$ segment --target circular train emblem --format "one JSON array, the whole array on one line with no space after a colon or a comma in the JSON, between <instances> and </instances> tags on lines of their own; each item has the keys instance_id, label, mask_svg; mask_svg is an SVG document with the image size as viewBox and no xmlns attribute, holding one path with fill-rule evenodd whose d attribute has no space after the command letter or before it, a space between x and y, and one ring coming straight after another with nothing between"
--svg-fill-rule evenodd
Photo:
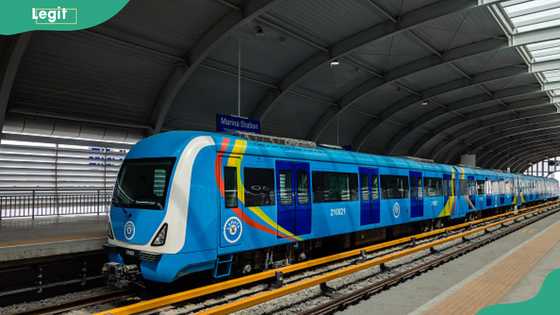
<instances>
[{"instance_id":1,"label":"circular train emblem","mask_svg":"<svg viewBox=\"0 0 560 315\"><path fill-rule=\"evenodd\" d=\"M239 218L235 217L229 217L224 224L223 230L223 234L226 241L231 244L236 243L240 238L242 234L242 223Z\"/></svg>"},{"instance_id":2,"label":"circular train emblem","mask_svg":"<svg viewBox=\"0 0 560 315\"><path fill-rule=\"evenodd\" d=\"M124 235L127 240L131 240L134 237L135 233L135 226L133 222L131 221L127 221L124 226Z\"/></svg>"},{"instance_id":3,"label":"circular train emblem","mask_svg":"<svg viewBox=\"0 0 560 315\"><path fill-rule=\"evenodd\" d=\"M396 219L397 218L400 216L400 206L398 202L394 202L396 203L394 204L392 209L393 215Z\"/></svg>"}]
</instances>

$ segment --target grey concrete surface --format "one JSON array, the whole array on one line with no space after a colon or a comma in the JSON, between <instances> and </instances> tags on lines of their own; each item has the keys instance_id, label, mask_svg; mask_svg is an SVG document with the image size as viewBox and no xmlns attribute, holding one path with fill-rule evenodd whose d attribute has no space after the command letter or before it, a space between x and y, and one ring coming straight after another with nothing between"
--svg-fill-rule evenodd
<instances>
[{"instance_id":1,"label":"grey concrete surface","mask_svg":"<svg viewBox=\"0 0 560 315\"><path fill-rule=\"evenodd\" d=\"M36 218L35 220L25 219L9 219L0 221L0 262L71 253L101 249L105 241L107 216L88 216L60 217Z\"/></svg>"},{"instance_id":2,"label":"grey concrete surface","mask_svg":"<svg viewBox=\"0 0 560 315\"><path fill-rule=\"evenodd\" d=\"M391 315L415 313L419 313L448 291L458 284L492 263L523 243L539 234L548 227L560 221L560 213L556 213L542 220L454 260L439 267L374 296L369 299L347 308L341 314L376 314Z\"/></svg>"},{"instance_id":3,"label":"grey concrete surface","mask_svg":"<svg viewBox=\"0 0 560 315\"><path fill-rule=\"evenodd\" d=\"M532 272L528 274L515 286L512 289L499 303L513 303L527 300L535 296L540 289L547 275L554 270L560 268L560 242L554 246L546 256L542 258L540 262L533 268Z\"/></svg>"}]
</instances>

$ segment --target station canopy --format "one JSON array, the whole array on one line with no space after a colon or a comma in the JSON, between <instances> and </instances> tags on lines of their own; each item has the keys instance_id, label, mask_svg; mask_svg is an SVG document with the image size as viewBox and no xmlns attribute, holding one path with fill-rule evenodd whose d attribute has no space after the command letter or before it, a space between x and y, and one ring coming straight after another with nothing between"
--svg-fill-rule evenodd
<instances>
[{"instance_id":1,"label":"station canopy","mask_svg":"<svg viewBox=\"0 0 560 315\"><path fill-rule=\"evenodd\" d=\"M171 0L167 1L133 0L117 15L101 25L85 30L69 32L34 32L0 38L0 124L3 138L12 141L74 141L112 147L128 145L147 135L174 129L215 130L216 114L233 114L259 120L264 134L308 140L320 143L349 146L355 151L384 154L414 156L455 164L463 154L477 154L477 166L522 171L531 163L560 154L560 116L558 112L560 87L560 1L542 0L344 0Z\"/></svg>"}]
</instances>

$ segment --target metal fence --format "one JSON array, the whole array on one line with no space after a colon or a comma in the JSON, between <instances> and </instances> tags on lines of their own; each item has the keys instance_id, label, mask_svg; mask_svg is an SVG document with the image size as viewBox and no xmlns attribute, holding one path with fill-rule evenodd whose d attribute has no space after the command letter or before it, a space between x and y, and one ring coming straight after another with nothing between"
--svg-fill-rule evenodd
<instances>
[{"instance_id":1,"label":"metal fence","mask_svg":"<svg viewBox=\"0 0 560 315\"><path fill-rule=\"evenodd\" d=\"M112 190L104 189L60 189L56 190L50 189L23 189L19 188L9 189L4 188L0 193L0 219L29 217L30 218L49 216L74 215L97 215L106 214L110 205L112 196Z\"/></svg>"}]
</instances>

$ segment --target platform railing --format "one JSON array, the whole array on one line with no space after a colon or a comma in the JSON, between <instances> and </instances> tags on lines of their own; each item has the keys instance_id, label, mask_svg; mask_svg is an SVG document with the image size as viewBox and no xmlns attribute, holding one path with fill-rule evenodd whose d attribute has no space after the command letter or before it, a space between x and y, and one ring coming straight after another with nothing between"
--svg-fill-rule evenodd
<instances>
[{"instance_id":1,"label":"platform railing","mask_svg":"<svg viewBox=\"0 0 560 315\"><path fill-rule=\"evenodd\" d=\"M22 218L27 217L33 219L37 217L77 215L105 215L109 208L112 196L112 190L108 189L74 188L76 189L40 189L2 188L0 191L0 220L10 218Z\"/></svg>"}]
</instances>

